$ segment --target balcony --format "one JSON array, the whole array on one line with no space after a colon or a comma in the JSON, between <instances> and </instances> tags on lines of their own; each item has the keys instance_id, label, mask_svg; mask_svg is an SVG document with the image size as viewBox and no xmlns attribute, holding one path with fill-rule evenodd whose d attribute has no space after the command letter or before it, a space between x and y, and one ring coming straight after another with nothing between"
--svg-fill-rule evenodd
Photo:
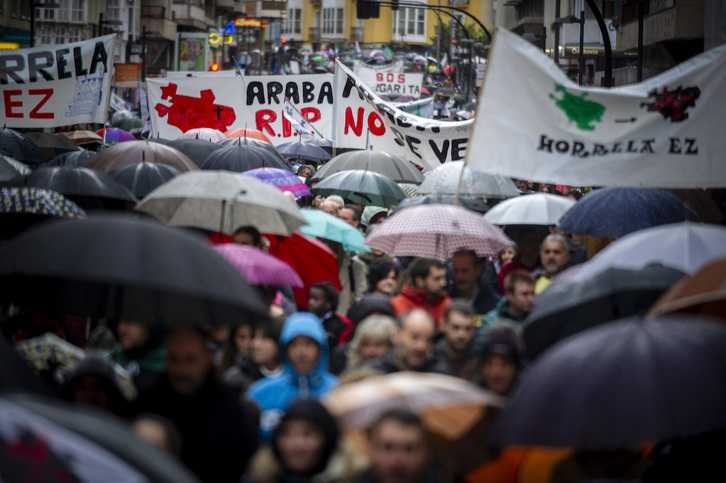
<instances>
[{"instance_id":1,"label":"balcony","mask_svg":"<svg viewBox=\"0 0 726 483\"><path fill-rule=\"evenodd\" d=\"M140 12L141 18L159 18L161 19L166 18L166 8L162 6L142 6Z\"/></svg>"},{"instance_id":2,"label":"balcony","mask_svg":"<svg viewBox=\"0 0 726 483\"><path fill-rule=\"evenodd\" d=\"M704 34L704 26L703 11L687 5L678 5L648 15L644 18L643 43L646 46L670 40L686 40L702 38ZM637 49L638 22L636 20L621 24L618 33L618 42L619 50Z\"/></svg>"},{"instance_id":3,"label":"balcony","mask_svg":"<svg viewBox=\"0 0 726 483\"><path fill-rule=\"evenodd\" d=\"M363 39L363 27L351 27L350 34L350 40L353 41L362 41Z\"/></svg>"},{"instance_id":4,"label":"balcony","mask_svg":"<svg viewBox=\"0 0 726 483\"><path fill-rule=\"evenodd\" d=\"M262 10L271 10L278 11L280 10L285 11L286 9L286 2L282 1L262 1Z\"/></svg>"},{"instance_id":5,"label":"balcony","mask_svg":"<svg viewBox=\"0 0 726 483\"><path fill-rule=\"evenodd\" d=\"M308 36L308 40L313 41L319 41L321 37L321 31L320 27L310 27L309 30Z\"/></svg>"}]
</instances>

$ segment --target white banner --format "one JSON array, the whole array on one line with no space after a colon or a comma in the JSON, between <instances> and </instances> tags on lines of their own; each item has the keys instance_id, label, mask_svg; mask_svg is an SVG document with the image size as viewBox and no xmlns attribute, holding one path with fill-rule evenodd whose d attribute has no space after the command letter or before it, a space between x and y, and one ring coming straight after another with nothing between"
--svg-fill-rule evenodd
<instances>
[{"instance_id":1,"label":"white banner","mask_svg":"<svg viewBox=\"0 0 726 483\"><path fill-rule=\"evenodd\" d=\"M372 69L362 68L356 75L379 96L384 96L392 94L409 96L413 99L419 99L421 95L421 89L423 81L423 73L405 73L383 72L376 71Z\"/></svg>"},{"instance_id":2,"label":"white banner","mask_svg":"<svg viewBox=\"0 0 726 483\"><path fill-rule=\"evenodd\" d=\"M336 96L337 104L334 145L340 147L362 149L366 148L366 134L370 130L372 149L398 154L427 169L432 169L445 162L465 159L469 134L473 121L449 122L421 118L391 107L388 103L383 101L353 73L338 61L336 65Z\"/></svg>"},{"instance_id":3,"label":"white banner","mask_svg":"<svg viewBox=\"0 0 726 483\"><path fill-rule=\"evenodd\" d=\"M388 64L381 65L375 64L369 64L355 60L354 63L354 72L357 76L362 70L371 70L377 72L383 72L402 73L404 70L404 63L402 60L398 61Z\"/></svg>"},{"instance_id":4,"label":"white banner","mask_svg":"<svg viewBox=\"0 0 726 483\"><path fill-rule=\"evenodd\" d=\"M434 97L431 97L426 98L403 103L393 102L388 103L395 108L416 116L429 119L433 118Z\"/></svg>"},{"instance_id":5,"label":"white banner","mask_svg":"<svg viewBox=\"0 0 726 483\"><path fill-rule=\"evenodd\" d=\"M615 88L579 88L547 57L528 41L500 28L489 58L486 77L471 138L469 165L472 169L540 182L598 186L641 186L674 188L726 187L724 156L726 149L723 122L723 108L726 97L726 45L710 50L642 83Z\"/></svg>"},{"instance_id":6,"label":"white banner","mask_svg":"<svg viewBox=\"0 0 726 483\"><path fill-rule=\"evenodd\" d=\"M109 35L82 42L17 50L0 51L0 93L2 101L0 109L0 125L16 128L58 127L89 123L105 123L110 97L110 86L113 80L112 63L115 36Z\"/></svg>"},{"instance_id":7,"label":"white banner","mask_svg":"<svg viewBox=\"0 0 726 483\"><path fill-rule=\"evenodd\" d=\"M283 114L285 98L326 138L332 139L333 113L335 100L333 90L334 78L330 73L300 76L248 76L236 78L203 77L199 78L189 77L166 79L147 79L149 103L153 135L174 140L189 129L201 127L211 127L224 132L233 128L254 128L263 132L276 144L294 140L299 137Z\"/></svg>"}]
</instances>

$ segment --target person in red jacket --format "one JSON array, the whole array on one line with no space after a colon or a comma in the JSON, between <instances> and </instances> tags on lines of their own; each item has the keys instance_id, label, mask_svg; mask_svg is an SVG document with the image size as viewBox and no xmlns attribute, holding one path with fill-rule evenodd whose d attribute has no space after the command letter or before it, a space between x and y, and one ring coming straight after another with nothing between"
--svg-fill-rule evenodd
<instances>
[{"instance_id":1,"label":"person in red jacket","mask_svg":"<svg viewBox=\"0 0 726 483\"><path fill-rule=\"evenodd\" d=\"M428 312L436 321L439 330L441 331L446 309L451 299L446 292L447 281L445 265L439 260L428 258L417 258L410 264L410 281L403 286L400 294L393 297L391 301L397 317L414 309L422 309Z\"/></svg>"}]
</instances>

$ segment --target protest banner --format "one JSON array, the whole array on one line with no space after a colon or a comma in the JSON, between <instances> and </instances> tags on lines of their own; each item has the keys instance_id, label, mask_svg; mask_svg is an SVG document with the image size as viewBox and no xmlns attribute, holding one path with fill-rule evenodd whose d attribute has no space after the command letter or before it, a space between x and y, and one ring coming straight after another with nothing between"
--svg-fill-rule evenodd
<instances>
[{"instance_id":1,"label":"protest banner","mask_svg":"<svg viewBox=\"0 0 726 483\"><path fill-rule=\"evenodd\" d=\"M165 79L147 79L150 112L153 135L174 140L189 129L201 127L211 127L225 132L230 129L240 127L254 128L263 132L276 144L295 140L298 135L284 114L285 97L310 122L321 135L330 139L332 135L334 99L334 78L329 73L301 76L246 76L238 78L222 77L184 77Z\"/></svg>"},{"instance_id":2,"label":"protest banner","mask_svg":"<svg viewBox=\"0 0 726 483\"><path fill-rule=\"evenodd\" d=\"M434 97L427 97L427 98L406 102L392 102L388 103L395 108L416 116L429 119L433 118L434 112Z\"/></svg>"},{"instance_id":3,"label":"protest banner","mask_svg":"<svg viewBox=\"0 0 726 483\"><path fill-rule=\"evenodd\" d=\"M336 147L362 149L366 147L367 131L370 131L372 149L400 155L412 162L427 169L432 169L445 162L463 160L466 154L469 132L473 121L450 122L421 118L394 108L388 103L383 101L357 76L338 61L336 65L336 98L337 102L334 143Z\"/></svg>"},{"instance_id":4,"label":"protest banner","mask_svg":"<svg viewBox=\"0 0 726 483\"><path fill-rule=\"evenodd\" d=\"M404 73L382 72L367 68L361 68L356 74L359 78L379 96L383 96L391 94L406 95L414 99L419 99L421 95L421 89L423 81L423 73Z\"/></svg>"},{"instance_id":5,"label":"protest banner","mask_svg":"<svg viewBox=\"0 0 726 483\"><path fill-rule=\"evenodd\" d=\"M375 64L367 64L363 62L355 60L353 66L353 71L357 76L362 70L366 70L365 69L383 73L385 72L398 73L404 73L404 61L398 61L388 64L379 65Z\"/></svg>"},{"instance_id":6,"label":"protest banner","mask_svg":"<svg viewBox=\"0 0 726 483\"><path fill-rule=\"evenodd\" d=\"M680 188L724 187L726 183L723 155L726 150L726 138L723 133L723 101L726 97L726 45L709 50L665 72L640 83L614 88L578 87L532 43L512 33L500 28L489 58L487 71L470 143L469 167L490 173L541 182L584 186L618 186Z\"/></svg>"},{"instance_id":7,"label":"protest banner","mask_svg":"<svg viewBox=\"0 0 726 483\"><path fill-rule=\"evenodd\" d=\"M114 36L110 35L81 42L9 51L0 51L0 90L2 97L2 107L0 111L0 124L13 128L57 127L89 123L105 123L110 97L110 86L113 80L111 60L113 56Z\"/></svg>"}]
</instances>

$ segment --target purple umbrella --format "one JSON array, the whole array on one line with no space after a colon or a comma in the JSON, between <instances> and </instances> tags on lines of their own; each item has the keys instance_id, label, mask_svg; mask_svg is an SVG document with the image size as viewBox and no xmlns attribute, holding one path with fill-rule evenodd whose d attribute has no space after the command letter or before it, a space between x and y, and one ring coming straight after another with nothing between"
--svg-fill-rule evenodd
<instances>
[{"instance_id":1,"label":"purple umbrella","mask_svg":"<svg viewBox=\"0 0 726 483\"><path fill-rule=\"evenodd\" d=\"M136 141L137 139L134 135L122 129L118 128L105 128L106 133L105 138L105 142L108 144L115 144L123 142L132 141ZM104 129L100 129L95 133L103 138L104 134L103 133Z\"/></svg>"},{"instance_id":2,"label":"purple umbrella","mask_svg":"<svg viewBox=\"0 0 726 483\"><path fill-rule=\"evenodd\" d=\"M263 182L274 186L284 192L292 192L297 199L303 196L312 196L312 194L306 185L293 173L289 171L277 168L258 168L243 172L240 175L254 177Z\"/></svg>"},{"instance_id":3,"label":"purple umbrella","mask_svg":"<svg viewBox=\"0 0 726 483\"><path fill-rule=\"evenodd\" d=\"M259 285L297 287L303 287L304 283L295 270L288 264L254 247L232 243L213 245L212 248L225 258L250 284Z\"/></svg>"}]
</instances>

